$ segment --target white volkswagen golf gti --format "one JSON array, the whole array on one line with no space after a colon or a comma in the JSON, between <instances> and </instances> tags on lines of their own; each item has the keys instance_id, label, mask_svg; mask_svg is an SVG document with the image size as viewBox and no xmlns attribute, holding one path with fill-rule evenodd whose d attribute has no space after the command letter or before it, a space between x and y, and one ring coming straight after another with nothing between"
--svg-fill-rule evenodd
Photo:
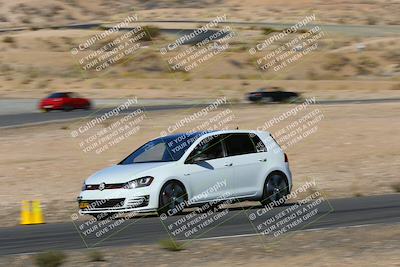
<instances>
[{"instance_id":1,"label":"white volkswagen golf gti","mask_svg":"<svg viewBox=\"0 0 400 267\"><path fill-rule=\"evenodd\" d=\"M287 157L269 132L234 130L222 131L182 133L158 138L145 144L128 156L118 164L104 169L92 175L85 181L78 200L81 214L89 214L97 217L123 212L143 212L156 211L170 215L181 212L183 207L200 205L204 203L231 200L256 200L265 205L290 193L292 180Z\"/></svg>"}]
</instances>

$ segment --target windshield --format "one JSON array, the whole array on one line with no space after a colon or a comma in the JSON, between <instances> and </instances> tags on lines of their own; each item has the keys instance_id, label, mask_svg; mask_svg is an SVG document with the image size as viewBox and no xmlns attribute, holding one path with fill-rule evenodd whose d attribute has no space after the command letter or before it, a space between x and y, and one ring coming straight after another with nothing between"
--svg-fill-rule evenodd
<instances>
[{"instance_id":1,"label":"windshield","mask_svg":"<svg viewBox=\"0 0 400 267\"><path fill-rule=\"evenodd\" d=\"M54 94L50 94L47 98L60 98L67 97L67 94L65 93L52 93Z\"/></svg>"},{"instance_id":2,"label":"windshield","mask_svg":"<svg viewBox=\"0 0 400 267\"><path fill-rule=\"evenodd\" d=\"M208 132L195 132L191 133L185 133L172 135L158 138L147 143L135 151L130 155L118 164L122 165L139 163L158 162L165 162L176 161L180 159L187 150L199 137Z\"/></svg>"}]
</instances>

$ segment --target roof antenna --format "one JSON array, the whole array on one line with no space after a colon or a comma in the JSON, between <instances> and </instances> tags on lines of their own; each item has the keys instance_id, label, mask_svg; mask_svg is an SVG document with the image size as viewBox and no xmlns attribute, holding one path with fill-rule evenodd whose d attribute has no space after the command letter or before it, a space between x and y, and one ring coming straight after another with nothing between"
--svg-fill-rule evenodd
<instances>
[{"instance_id":1,"label":"roof antenna","mask_svg":"<svg viewBox=\"0 0 400 267\"><path fill-rule=\"evenodd\" d=\"M238 127L237 125L236 130L239 130L239 126Z\"/></svg>"}]
</instances>

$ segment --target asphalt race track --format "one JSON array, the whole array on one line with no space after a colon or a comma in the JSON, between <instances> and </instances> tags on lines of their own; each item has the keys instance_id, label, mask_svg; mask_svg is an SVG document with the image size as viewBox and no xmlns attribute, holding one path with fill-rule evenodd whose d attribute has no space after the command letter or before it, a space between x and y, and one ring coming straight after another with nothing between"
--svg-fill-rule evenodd
<instances>
[{"instance_id":1,"label":"asphalt race track","mask_svg":"<svg viewBox=\"0 0 400 267\"><path fill-rule=\"evenodd\" d=\"M104 109L96 109L87 111L83 110L79 110L67 112L61 111L55 111L47 113L30 113L10 114L0 115L0 128L9 128L21 126L40 124L65 121L69 121L99 116L113 109L111 108L106 108ZM361 99L329 100L318 100L316 104L325 105L357 104L366 104L383 103L400 102L400 98L381 98L379 99ZM184 104L178 105L174 104L172 105L164 105L144 106L143 108L146 112L157 111L161 111L197 108L201 108L206 106L206 104ZM128 114L139 108L139 107L124 110L119 114ZM230 106L246 106L252 104L230 104Z\"/></svg>"},{"instance_id":2,"label":"asphalt race track","mask_svg":"<svg viewBox=\"0 0 400 267\"><path fill-rule=\"evenodd\" d=\"M322 214L318 219L298 230L310 229L331 228L372 224L389 224L400 223L400 194L337 199L329 200L329 205L320 208L317 215ZM0 228L0 255L17 254L59 249L81 249L86 247L77 230L75 224L71 222L67 223L37 225L33 226L22 226L7 228ZM149 244L156 243L160 240L168 238L167 228L161 223L160 217L155 216L129 219L126 228L122 229L95 246L112 246ZM255 229L249 221L249 214L257 212L262 206L246 210L239 208L229 210L230 219L222 221L223 222L202 235L199 239L210 238L229 238L244 235L257 235ZM271 215L279 213L294 204L288 204L282 207L274 208ZM185 215L171 217L176 221ZM289 231L285 235L290 238ZM258 224L257 219L253 223Z\"/></svg>"},{"instance_id":3,"label":"asphalt race track","mask_svg":"<svg viewBox=\"0 0 400 267\"><path fill-rule=\"evenodd\" d=\"M85 118L93 118L99 116L112 110L112 108L106 108L102 109L82 110L76 110L68 112L60 111L54 111L46 113L28 113L14 114L0 115L0 128L9 128L21 126L50 123L55 122L70 121L77 120ZM147 106L143 108L146 112L153 111L174 110L191 108L195 105L184 104L186 105L167 105ZM140 108L140 107L126 109L120 112L121 115L130 113Z\"/></svg>"}]
</instances>

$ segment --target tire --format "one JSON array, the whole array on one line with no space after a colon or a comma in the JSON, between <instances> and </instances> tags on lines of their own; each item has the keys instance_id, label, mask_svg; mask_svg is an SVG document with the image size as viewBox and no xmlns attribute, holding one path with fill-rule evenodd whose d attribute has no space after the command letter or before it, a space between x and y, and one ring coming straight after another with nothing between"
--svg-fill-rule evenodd
<instances>
[{"instance_id":1,"label":"tire","mask_svg":"<svg viewBox=\"0 0 400 267\"><path fill-rule=\"evenodd\" d=\"M295 103L299 101L299 97L295 96L293 96L289 97L286 101L288 103Z\"/></svg>"},{"instance_id":2,"label":"tire","mask_svg":"<svg viewBox=\"0 0 400 267\"><path fill-rule=\"evenodd\" d=\"M272 172L267 178L264 184L263 192L263 196L260 202L261 202L262 205L267 205L274 201L277 201L282 198L289 194L289 189L286 177L282 174L278 172ZM280 204L284 204L284 201L281 203Z\"/></svg>"},{"instance_id":3,"label":"tire","mask_svg":"<svg viewBox=\"0 0 400 267\"><path fill-rule=\"evenodd\" d=\"M263 103L270 103L274 102L274 99L271 97L263 97L261 101Z\"/></svg>"},{"instance_id":4,"label":"tire","mask_svg":"<svg viewBox=\"0 0 400 267\"><path fill-rule=\"evenodd\" d=\"M159 215L164 214L168 216L168 211L173 210L181 205L187 200L187 196L186 191L184 187L180 182L176 181L171 181L169 182L165 183L160 192L159 199L159 207L157 211ZM172 215L181 214L183 210L183 208L180 208L179 207L178 212Z\"/></svg>"},{"instance_id":5,"label":"tire","mask_svg":"<svg viewBox=\"0 0 400 267\"><path fill-rule=\"evenodd\" d=\"M63 106L63 110L68 112L69 111L73 110L73 107L68 105L64 105L66 106Z\"/></svg>"},{"instance_id":6,"label":"tire","mask_svg":"<svg viewBox=\"0 0 400 267\"><path fill-rule=\"evenodd\" d=\"M258 104L262 102L262 98L256 98L258 99L254 99L250 100L249 98L249 101L253 103Z\"/></svg>"}]
</instances>

